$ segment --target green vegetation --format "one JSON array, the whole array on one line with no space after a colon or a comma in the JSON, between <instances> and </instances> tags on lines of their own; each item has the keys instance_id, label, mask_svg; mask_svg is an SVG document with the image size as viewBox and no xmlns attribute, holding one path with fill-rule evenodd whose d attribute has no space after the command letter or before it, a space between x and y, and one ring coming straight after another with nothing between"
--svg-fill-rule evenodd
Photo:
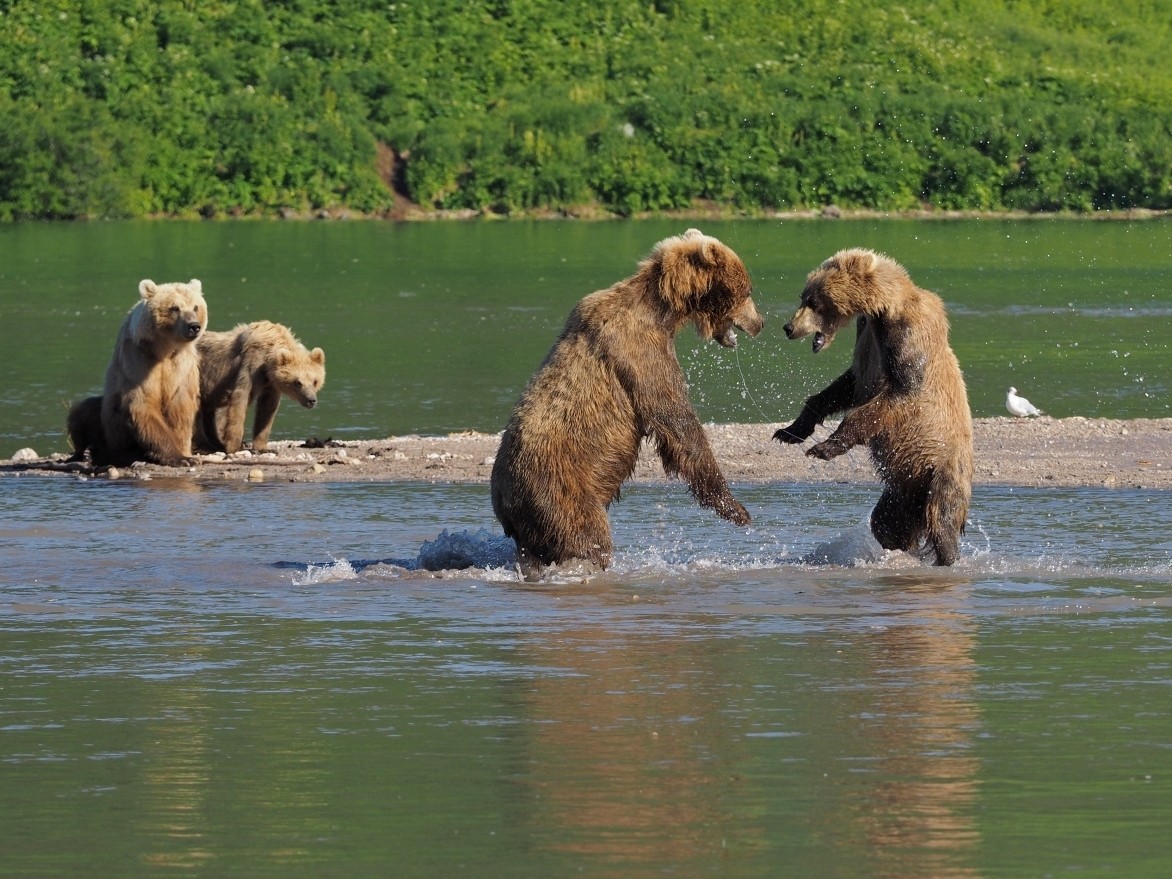
<instances>
[{"instance_id":1,"label":"green vegetation","mask_svg":"<svg viewBox=\"0 0 1172 879\"><path fill-rule=\"evenodd\" d=\"M1172 207L1172 67L1163 62L1172 39L1172 0L984 0L879 4L866 0L653 0L398 0L0 0L0 219L247 214L342 209L378 214L406 198L426 208L511 212L601 208L622 214L687 208L702 202L737 211L811 208L833 203L845 208L1076 211Z\"/></svg>"}]
</instances>

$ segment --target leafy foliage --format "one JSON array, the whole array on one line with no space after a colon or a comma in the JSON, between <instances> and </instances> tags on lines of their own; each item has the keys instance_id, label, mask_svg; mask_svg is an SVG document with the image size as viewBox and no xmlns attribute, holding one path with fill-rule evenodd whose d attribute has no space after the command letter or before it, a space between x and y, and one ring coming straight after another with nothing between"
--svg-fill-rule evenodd
<instances>
[{"instance_id":1,"label":"leafy foliage","mask_svg":"<svg viewBox=\"0 0 1172 879\"><path fill-rule=\"evenodd\" d=\"M426 207L509 213L599 205L622 215L684 208L702 200L745 212L829 205L887 210L918 208L1048 211L1172 207L1172 71L1158 62L1172 38L1172 0L1066 0L990 0L945 4L914 0L888 7L859 0L696 0L570 0L275 0L0 0L0 219L245 214L344 208L377 213L393 206L393 190Z\"/></svg>"}]
</instances>

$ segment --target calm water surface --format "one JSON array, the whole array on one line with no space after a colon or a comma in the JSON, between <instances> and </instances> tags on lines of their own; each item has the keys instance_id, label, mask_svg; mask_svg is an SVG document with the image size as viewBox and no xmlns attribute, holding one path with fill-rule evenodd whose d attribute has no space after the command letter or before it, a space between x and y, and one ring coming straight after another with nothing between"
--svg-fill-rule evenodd
<instances>
[{"instance_id":1,"label":"calm water surface","mask_svg":"<svg viewBox=\"0 0 1172 879\"><path fill-rule=\"evenodd\" d=\"M825 542L855 539L876 492L869 486L738 486L756 525L736 530L692 505L683 486L632 486L613 509L616 567L587 581L523 584L505 567L424 573L393 564L457 537L495 549L487 486L412 485L197 485L182 481L118 483L19 478L0 485L0 823L6 828L0 875L509 876L1163 876L1172 857L1172 626L1172 496L1157 491L978 488L962 564L943 572L897 557L853 567L804 565L802 558Z\"/></svg>"},{"instance_id":2,"label":"calm water surface","mask_svg":"<svg viewBox=\"0 0 1172 879\"><path fill-rule=\"evenodd\" d=\"M588 579L522 584L503 563L486 486L133 483L34 478L0 479L0 876L325 876L1166 877L1172 853L1172 494L1152 491L977 487L961 565L941 572L896 555L859 565L806 563L808 556L868 554L862 525L878 491L874 486L741 485L755 526L737 530L695 507L683 486L631 486L611 512L618 558L612 571ZM328 378L318 410L281 409L274 437L365 437L500 427L575 301L629 273L653 243L686 223L595 224L110 224L0 226L0 457L24 446L62 452L67 403L99 389L115 333L141 278L204 280L214 329L261 318L282 321L328 353ZM734 353L681 337L679 353L704 420L781 420L845 366L849 346L816 357L781 334L807 270L842 246L886 250L947 301L975 415L999 415L1008 383L1056 415L1169 416L1172 249L1167 223L950 222L702 223L746 258L768 326ZM414 567L463 554L474 567L429 574Z\"/></svg>"},{"instance_id":3,"label":"calm water surface","mask_svg":"<svg viewBox=\"0 0 1172 879\"><path fill-rule=\"evenodd\" d=\"M275 425L274 438L354 438L473 429L496 432L579 298L629 275L658 239L684 231L686 222L619 223L115 223L0 226L0 349L7 375L0 397L0 458L28 445L43 453L68 450L62 427L69 402L99 391L118 326L137 297L138 280L203 280L213 330L267 318L290 325L306 342L327 351L327 382L318 408L309 413L285 403ZM842 344L814 357L807 343L788 343L780 327L793 313L806 273L842 246L866 246L885 251L906 265L915 281L940 293L951 311L954 341L976 416L1004 414L1004 392L1010 383L1055 416L1154 417L1171 415L1172 224L1161 222L974 221L706 222L700 226L735 247L752 274L767 325L762 335L730 353L683 332L678 347L696 406L706 422L782 421L795 417L803 399L845 369L851 346Z\"/></svg>"}]
</instances>

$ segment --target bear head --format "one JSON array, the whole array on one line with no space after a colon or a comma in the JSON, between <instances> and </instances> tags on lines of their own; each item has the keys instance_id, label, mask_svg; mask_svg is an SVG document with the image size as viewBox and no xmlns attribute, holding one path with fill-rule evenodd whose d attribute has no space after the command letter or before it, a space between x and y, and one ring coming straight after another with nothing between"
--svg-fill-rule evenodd
<instances>
[{"instance_id":1,"label":"bear head","mask_svg":"<svg viewBox=\"0 0 1172 879\"><path fill-rule=\"evenodd\" d=\"M675 330L688 321L693 322L701 338L714 340L726 347L733 348L737 345L736 327L755 337L761 331L764 322L751 297L752 285L746 268L735 252L717 239L703 234L698 229L690 229L681 236L670 237L659 242L641 266L643 276Z\"/></svg>"},{"instance_id":2,"label":"bear head","mask_svg":"<svg viewBox=\"0 0 1172 879\"><path fill-rule=\"evenodd\" d=\"M314 408L318 401L317 395L325 380L325 352L319 347L309 351L299 341L293 348L283 348L277 352L269 369L270 378L277 386L281 393L295 400L305 408Z\"/></svg>"},{"instance_id":3,"label":"bear head","mask_svg":"<svg viewBox=\"0 0 1172 879\"><path fill-rule=\"evenodd\" d=\"M139 290L141 299L132 318L132 327L135 337L141 341L161 344L167 347L178 347L195 341L207 324L207 307L202 292L202 284L197 278L185 283L171 283L157 284L148 278L140 281Z\"/></svg>"},{"instance_id":4,"label":"bear head","mask_svg":"<svg viewBox=\"0 0 1172 879\"><path fill-rule=\"evenodd\" d=\"M867 314L876 315L898 309L902 290L909 281L905 270L899 264L887 257L870 250L856 248L837 252L809 274L801 296L800 305L793 317L783 328L788 338L796 339L813 334L813 352L818 353L830 345L838 331L854 317Z\"/></svg>"}]
</instances>

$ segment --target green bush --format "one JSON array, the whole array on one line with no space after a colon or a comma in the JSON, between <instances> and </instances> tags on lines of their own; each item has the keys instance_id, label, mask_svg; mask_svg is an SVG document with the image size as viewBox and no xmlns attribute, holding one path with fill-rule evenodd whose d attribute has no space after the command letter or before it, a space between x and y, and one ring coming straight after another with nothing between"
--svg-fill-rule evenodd
<instances>
[{"instance_id":1,"label":"green bush","mask_svg":"<svg viewBox=\"0 0 1172 879\"><path fill-rule=\"evenodd\" d=\"M1064 211L1172 207L1172 69L1157 63L1172 37L1172 0L1119 0L1115 3L977 0L944 8L927 0L890 7L854 0L655 2L628 0L558 3L541 0L432 0L426 3L287 0L6 0L0 14L0 219L248 214L321 209L386 210L394 201L377 163L381 144L400 158L399 194L427 207L510 213L596 204L622 215L680 209L701 202L747 212L838 205L848 208Z\"/></svg>"}]
</instances>

